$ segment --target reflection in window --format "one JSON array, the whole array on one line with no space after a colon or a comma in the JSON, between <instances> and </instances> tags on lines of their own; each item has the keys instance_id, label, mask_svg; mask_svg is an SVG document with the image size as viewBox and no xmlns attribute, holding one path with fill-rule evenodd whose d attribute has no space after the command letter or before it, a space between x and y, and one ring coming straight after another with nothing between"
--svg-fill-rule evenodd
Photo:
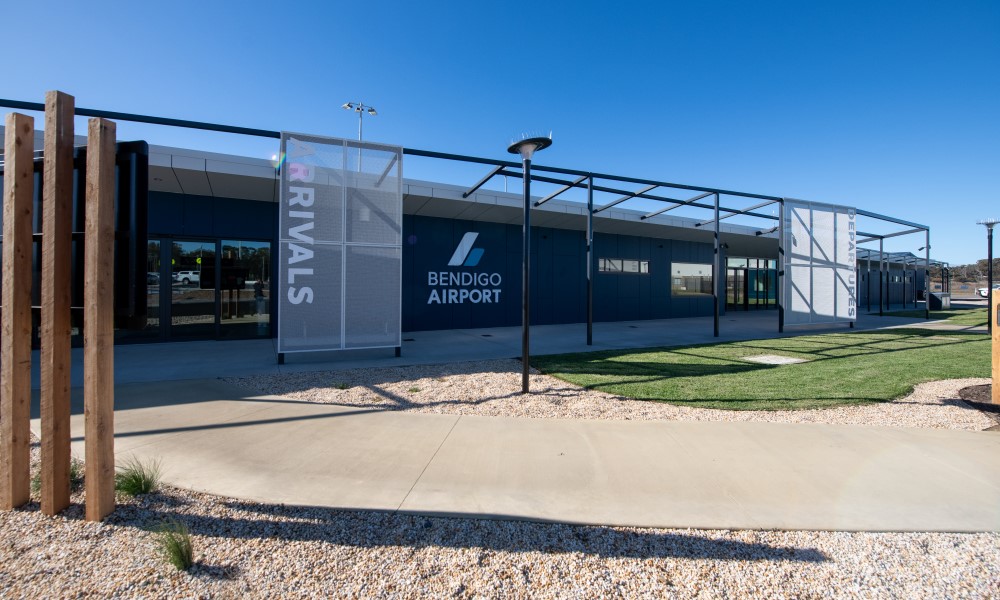
<instances>
[{"instance_id":1,"label":"reflection in window","mask_svg":"<svg viewBox=\"0 0 1000 600\"><path fill-rule=\"evenodd\" d=\"M675 263L671 264L671 294L677 296L704 295L712 295L712 281L713 267L709 264L687 263Z\"/></svg>"},{"instance_id":2,"label":"reflection in window","mask_svg":"<svg viewBox=\"0 0 1000 600\"><path fill-rule=\"evenodd\" d=\"M738 268L743 269L747 268L752 269L772 269L776 268L776 260L760 258L727 258L727 268Z\"/></svg>"},{"instance_id":3,"label":"reflection in window","mask_svg":"<svg viewBox=\"0 0 1000 600\"><path fill-rule=\"evenodd\" d=\"M598 264L599 268L599 272L610 273L645 274L649 274L649 261L640 260L609 258L600 258Z\"/></svg>"}]
</instances>

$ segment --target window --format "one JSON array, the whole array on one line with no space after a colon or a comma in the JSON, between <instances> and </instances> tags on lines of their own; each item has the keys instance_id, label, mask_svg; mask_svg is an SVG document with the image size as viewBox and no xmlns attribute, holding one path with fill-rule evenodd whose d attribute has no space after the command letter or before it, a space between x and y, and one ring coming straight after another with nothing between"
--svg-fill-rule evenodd
<instances>
[{"instance_id":1,"label":"window","mask_svg":"<svg viewBox=\"0 0 1000 600\"><path fill-rule=\"evenodd\" d=\"M713 266L709 264L687 263L671 263L671 295L678 296L712 295Z\"/></svg>"},{"instance_id":2,"label":"window","mask_svg":"<svg viewBox=\"0 0 1000 600\"><path fill-rule=\"evenodd\" d=\"M772 269L776 268L776 260L757 258L727 258L727 267L743 269L747 268L752 269Z\"/></svg>"},{"instance_id":3,"label":"window","mask_svg":"<svg viewBox=\"0 0 1000 600\"><path fill-rule=\"evenodd\" d=\"M640 260L609 258L600 258L598 264L599 272L608 273L649 274L649 261Z\"/></svg>"}]
</instances>

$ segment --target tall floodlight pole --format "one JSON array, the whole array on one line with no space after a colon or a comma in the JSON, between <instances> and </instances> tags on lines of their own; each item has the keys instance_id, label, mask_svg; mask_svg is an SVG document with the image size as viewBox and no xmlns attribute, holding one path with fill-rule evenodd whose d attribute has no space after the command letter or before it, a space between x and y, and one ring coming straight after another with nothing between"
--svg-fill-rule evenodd
<instances>
[{"instance_id":1,"label":"tall floodlight pole","mask_svg":"<svg viewBox=\"0 0 1000 600\"><path fill-rule=\"evenodd\" d=\"M346 110L352 110L357 113L359 118L358 137L360 143L362 139L363 117L365 113L371 116L377 116L377 113L374 107L365 104L359 101L355 103L349 102L342 105L342 108Z\"/></svg>"},{"instance_id":2,"label":"tall floodlight pole","mask_svg":"<svg viewBox=\"0 0 1000 600\"><path fill-rule=\"evenodd\" d=\"M994 218L988 218L976 223L983 225L987 228L988 251L987 264L988 279L987 286L987 312L989 316L987 321L988 325L988 331L992 332L992 322L994 316L989 313L992 311L993 279L993 255L992 251L993 245L993 229L996 224L1000 223L1000 219Z\"/></svg>"},{"instance_id":3,"label":"tall floodlight pole","mask_svg":"<svg viewBox=\"0 0 1000 600\"><path fill-rule=\"evenodd\" d=\"M550 137L532 137L513 142L508 148L508 152L520 155L522 159L523 183L523 225L522 229L523 243L522 272L522 393L527 394L529 390L529 328L530 240L530 170L531 160L534 153L550 146L552 141Z\"/></svg>"},{"instance_id":4,"label":"tall floodlight pole","mask_svg":"<svg viewBox=\"0 0 1000 600\"><path fill-rule=\"evenodd\" d=\"M371 116L377 116L377 113L374 107L365 104L359 101L355 103L349 102L342 105L342 108L346 110L352 110L357 113L359 118L358 133L359 148L358 171L360 174L362 166L361 163L362 162L361 158L362 148L359 146L362 141L363 117L366 113Z\"/></svg>"}]
</instances>

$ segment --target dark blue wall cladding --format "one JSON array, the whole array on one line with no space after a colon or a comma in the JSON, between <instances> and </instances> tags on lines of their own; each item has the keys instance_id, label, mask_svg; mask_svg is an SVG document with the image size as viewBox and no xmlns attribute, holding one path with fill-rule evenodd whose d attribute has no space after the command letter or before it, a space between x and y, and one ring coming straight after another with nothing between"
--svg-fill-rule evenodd
<instances>
[{"instance_id":1,"label":"dark blue wall cladding","mask_svg":"<svg viewBox=\"0 0 1000 600\"><path fill-rule=\"evenodd\" d=\"M517 225L405 215L403 232L403 302L402 327L404 331L511 326L521 324L521 226ZM649 275L600 273L594 265L594 321L615 321L712 315L712 297L673 299L670 294L669 267L671 260L711 263L713 254L712 244L595 233L595 257L650 260ZM586 253L584 232L549 228L532 228L531 303L532 324L580 323L586 321ZM477 266L447 266L463 238L469 232L478 233L472 248L484 251ZM452 285L452 278L478 279L467 286L460 281ZM441 286L442 272L449 281Z\"/></svg>"},{"instance_id":2,"label":"dark blue wall cladding","mask_svg":"<svg viewBox=\"0 0 1000 600\"><path fill-rule=\"evenodd\" d=\"M277 205L273 203L203 196L150 192L148 210L149 237L166 236L214 237L240 239L258 239L273 240L276 233Z\"/></svg>"},{"instance_id":3,"label":"dark blue wall cladding","mask_svg":"<svg viewBox=\"0 0 1000 600\"><path fill-rule=\"evenodd\" d=\"M521 225L404 215L403 236L402 330L406 331L513 326L521 323ZM594 300L594 321L639 320L712 315L712 297L671 298L669 271L670 261L712 263L712 244L595 233ZM273 203L149 192L149 236L277 240L277 204ZM532 231L532 324L580 323L586 321L586 252L584 231L535 227ZM600 273L597 269L596 257L650 260L649 275ZM483 251L477 266L447 266L464 235L469 232L479 233L472 247ZM485 285L429 285L429 273L485 278ZM452 289L457 297L447 297Z\"/></svg>"},{"instance_id":4,"label":"dark blue wall cladding","mask_svg":"<svg viewBox=\"0 0 1000 600\"><path fill-rule=\"evenodd\" d=\"M915 271L912 267L905 270L898 266L894 266L884 271L883 278L883 286L885 290L885 297L890 305L913 305L915 292L918 300L922 300L925 281L925 267L921 264L916 266ZM873 263L870 275L866 265L863 261L858 270L858 302L862 310L867 311L870 297L873 312L877 311L880 297L878 263Z\"/></svg>"}]
</instances>

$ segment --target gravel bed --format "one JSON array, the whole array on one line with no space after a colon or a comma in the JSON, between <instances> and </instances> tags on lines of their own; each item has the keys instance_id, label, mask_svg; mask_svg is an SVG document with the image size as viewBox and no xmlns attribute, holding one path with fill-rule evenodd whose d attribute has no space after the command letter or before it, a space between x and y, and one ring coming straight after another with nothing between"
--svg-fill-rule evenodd
<instances>
[{"instance_id":1,"label":"gravel bed","mask_svg":"<svg viewBox=\"0 0 1000 600\"><path fill-rule=\"evenodd\" d=\"M285 598L308 597L604 598L633 597L664 598L993 598L1000 597L1000 534L885 533L681 530L579 526L476 519L438 518L374 511L344 511L253 503L168 488L137 499L119 498L119 509L104 523L83 522L83 493L74 493L72 507L54 519L39 513L36 496L25 509L0 513L0 597L210 597ZM957 390L989 381L972 379L922 384L905 400L875 405L803 411L717 411L630 400L584 389L538 373L531 375L534 392L527 400L520 395L520 362L505 360L446 365L263 376L231 380L266 394L389 410L550 418L754 420L982 429L993 422L958 399ZM167 518L177 518L191 529L197 564L188 572L175 571L157 552L153 527ZM33 436L32 461L36 470L40 448Z\"/></svg>"},{"instance_id":2,"label":"gravel bed","mask_svg":"<svg viewBox=\"0 0 1000 600\"><path fill-rule=\"evenodd\" d=\"M961 400L958 395L958 389L990 382L981 378L948 380L921 384L907 397L891 402L810 410L734 411L677 406L660 402L635 400L583 388L533 370L530 383L533 392L526 397L521 394L521 362L506 359L435 365L262 375L225 380L265 395L274 395L310 401L376 409L486 416L634 420L758 421L793 423L816 423L929 428L981 431L995 424L990 418Z\"/></svg>"},{"instance_id":3,"label":"gravel bed","mask_svg":"<svg viewBox=\"0 0 1000 600\"><path fill-rule=\"evenodd\" d=\"M40 514L35 503L14 512L0 511L0 597L131 597L154 598L199 597L296 598L301 597L628 598L995 598L1000 596L1000 534L874 533L687 530L592 527L471 519L451 519L366 511L352 512L258 504L168 488L137 499L119 499L119 509L104 523L84 523L81 494L73 494L73 507L53 519ZM197 564L188 572L178 572L157 554L152 527L169 516L184 522L191 531Z\"/></svg>"}]
</instances>

